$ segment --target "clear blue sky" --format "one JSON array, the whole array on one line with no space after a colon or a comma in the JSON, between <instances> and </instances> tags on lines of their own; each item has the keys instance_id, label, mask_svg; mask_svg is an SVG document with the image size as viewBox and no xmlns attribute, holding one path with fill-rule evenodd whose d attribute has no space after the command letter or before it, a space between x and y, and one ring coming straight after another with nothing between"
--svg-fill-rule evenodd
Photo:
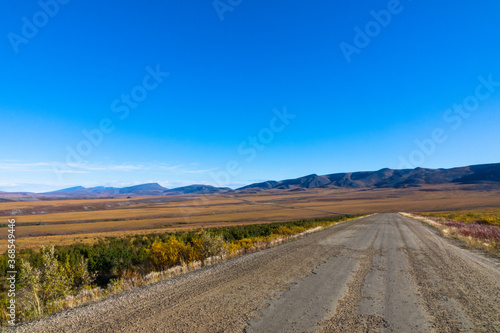
<instances>
[{"instance_id":1,"label":"clear blue sky","mask_svg":"<svg viewBox=\"0 0 500 333\"><path fill-rule=\"evenodd\" d=\"M206 1L61 1L56 9L54 1L30 2L4 0L0 6L0 134L0 191L42 191L73 186L120 186L155 181L169 188L192 183L238 186L263 180L292 178L304 175L404 167L451 167L500 161L500 59L500 1L432 1L428 0L368 1L222 0L218 2ZM470 107L461 113L453 108L469 102ZM289 119L274 118L285 109ZM95 133L92 144L83 131Z\"/></svg>"}]
</instances>

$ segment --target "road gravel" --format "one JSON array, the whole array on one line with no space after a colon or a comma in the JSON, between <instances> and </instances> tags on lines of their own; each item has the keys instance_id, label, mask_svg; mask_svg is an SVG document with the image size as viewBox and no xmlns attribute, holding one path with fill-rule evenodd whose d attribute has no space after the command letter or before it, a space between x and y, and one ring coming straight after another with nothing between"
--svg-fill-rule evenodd
<instances>
[{"instance_id":1,"label":"road gravel","mask_svg":"<svg viewBox=\"0 0 500 333\"><path fill-rule=\"evenodd\" d=\"M345 222L276 247L230 260L222 263L108 298L101 302L59 313L42 320L15 327L15 332L500 332L500 261L476 251L466 249L456 242L441 237L436 230L420 222L396 213L374 215Z\"/></svg>"}]
</instances>

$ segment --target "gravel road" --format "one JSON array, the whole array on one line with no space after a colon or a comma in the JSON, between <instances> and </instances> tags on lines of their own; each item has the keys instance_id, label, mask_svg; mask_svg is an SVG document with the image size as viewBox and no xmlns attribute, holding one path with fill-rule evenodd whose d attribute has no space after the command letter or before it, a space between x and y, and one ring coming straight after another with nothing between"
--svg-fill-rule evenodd
<instances>
[{"instance_id":1,"label":"gravel road","mask_svg":"<svg viewBox=\"0 0 500 333\"><path fill-rule=\"evenodd\" d=\"M343 223L274 248L251 254L109 298L101 302L57 314L46 319L16 327L15 332L500 332L500 261L460 247L452 241L440 237L436 231L418 221L396 214L378 214Z\"/></svg>"}]
</instances>

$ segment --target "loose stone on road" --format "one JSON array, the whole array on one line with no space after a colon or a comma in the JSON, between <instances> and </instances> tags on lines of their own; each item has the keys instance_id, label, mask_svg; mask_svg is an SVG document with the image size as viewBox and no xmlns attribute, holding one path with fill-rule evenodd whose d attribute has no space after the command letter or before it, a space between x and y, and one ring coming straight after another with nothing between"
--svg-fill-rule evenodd
<instances>
[{"instance_id":1,"label":"loose stone on road","mask_svg":"<svg viewBox=\"0 0 500 333\"><path fill-rule=\"evenodd\" d=\"M115 296L98 303L56 314L46 319L16 327L16 332L275 332L500 332L500 261L460 247L453 242L440 236L437 231L420 222L399 214L391 213L374 215L342 223L277 247L248 255Z\"/></svg>"}]
</instances>

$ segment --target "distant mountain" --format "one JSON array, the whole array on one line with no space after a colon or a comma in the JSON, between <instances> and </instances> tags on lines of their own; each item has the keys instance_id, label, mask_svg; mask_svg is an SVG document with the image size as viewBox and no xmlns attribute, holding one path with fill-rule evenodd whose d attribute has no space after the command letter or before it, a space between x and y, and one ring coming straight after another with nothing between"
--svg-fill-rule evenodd
<instances>
[{"instance_id":1,"label":"distant mountain","mask_svg":"<svg viewBox=\"0 0 500 333\"><path fill-rule=\"evenodd\" d=\"M103 187L101 186L97 187L87 188L80 186L72 187L60 190L42 193L38 194L37 196L46 196L62 198L71 197L108 197L118 195L120 189L111 187Z\"/></svg>"},{"instance_id":2,"label":"distant mountain","mask_svg":"<svg viewBox=\"0 0 500 333\"><path fill-rule=\"evenodd\" d=\"M148 184L144 184L127 187L119 189L119 194L124 195L124 194L129 195L133 194L136 195L160 195L165 191L168 189L156 183L146 183Z\"/></svg>"},{"instance_id":3,"label":"distant mountain","mask_svg":"<svg viewBox=\"0 0 500 333\"><path fill-rule=\"evenodd\" d=\"M314 188L321 187L331 182L326 176L319 176L315 174L310 175L294 179L290 179L281 181L268 181L260 183L253 184L237 189L239 190L252 189L256 188L261 189L274 189L272 188L281 189L289 189L293 187L310 188Z\"/></svg>"},{"instance_id":4,"label":"distant mountain","mask_svg":"<svg viewBox=\"0 0 500 333\"><path fill-rule=\"evenodd\" d=\"M487 181L488 182L500 182L500 163L498 164L477 165L468 167L472 173L470 174L454 180L454 182L466 184L470 184Z\"/></svg>"},{"instance_id":5,"label":"distant mountain","mask_svg":"<svg viewBox=\"0 0 500 333\"><path fill-rule=\"evenodd\" d=\"M190 186L186 186L172 189L164 191L164 193L169 195L190 194L207 194L212 193L229 192L234 191L230 188L226 187L216 187L209 185L188 185Z\"/></svg>"},{"instance_id":6,"label":"distant mountain","mask_svg":"<svg viewBox=\"0 0 500 333\"><path fill-rule=\"evenodd\" d=\"M97 186L99 187L86 188L81 186L73 187L51 192L42 193L38 195L41 196L66 197L94 197L137 196L162 195L163 192L168 189L156 183L150 183L148 184L144 184L121 188Z\"/></svg>"},{"instance_id":7,"label":"distant mountain","mask_svg":"<svg viewBox=\"0 0 500 333\"><path fill-rule=\"evenodd\" d=\"M85 190L85 188L81 186L74 186L76 187L72 187L59 190L51 192L53 193L57 193L72 192L80 190Z\"/></svg>"},{"instance_id":8,"label":"distant mountain","mask_svg":"<svg viewBox=\"0 0 500 333\"><path fill-rule=\"evenodd\" d=\"M121 188L107 187L98 186L98 187L87 188L80 186L73 187L50 192L47 192L33 195L37 197L52 197L65 198L88 197L107 197L148 196L171 195L194 194L201 194L225 192L232 191L230 188L221 188L208 185L191 185L172 189L168 189L156 183L149 183Z\"/></svg>"},{"instance_id":9,"label":"distant mountain","mask_svg":"<svg viewBox=\"0 0 500 333\"><path fill-rule=\"evenodd\" d=\"M360 172L338 173L320 176L313 174L298 178L279 181L268 181L249 185L238 189L238 191L257 191L271 189L292 189L301 188L305 189L316 188L398 188L419 187L424 185L445 184L457 183L464 184L483 184L500 183L500 163L453 168L449 169L431 169L421 168L396 170L386 168L376 171Z\"/></svg>"},{"instance_id":10,"label":"distant mountain","mask_svg":"<svg viewBox=\"0 0 500 333\"><path fill-rule=\"evenodd\" d=\"M0 192L0 202L8 200L20 201L35 200L46 198L78 198L111 197L163 196L170 195L230 193L252 193L269 190L282 190L298 192L316 188L337 188L360 189L387 188L404 188L419 187L427 185L452 184L476 185L472 187L477 190L488 190L500 188L500 163L496 163L444 169L430 169L422 168L394 170L386 168L376 171L351 172L322 175L313 174L297 178L278 181L272 180L248 185L235 190L225 187L218 187L198 184L168 189L156 183L143 184L121 188L99 186L90 188L79 186L72 187L50 192L42 193L18 192Z\"/></svg>"}]
</instances>

